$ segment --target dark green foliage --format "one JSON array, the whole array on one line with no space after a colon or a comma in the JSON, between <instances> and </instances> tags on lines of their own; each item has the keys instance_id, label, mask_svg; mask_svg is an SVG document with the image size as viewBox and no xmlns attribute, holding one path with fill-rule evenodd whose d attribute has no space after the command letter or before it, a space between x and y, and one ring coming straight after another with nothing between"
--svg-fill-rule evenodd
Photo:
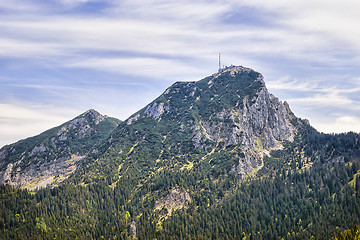
<instances>
[{"instance_id":1,"label":"dark green foliage","mask_svg":"<svg viewBox=\"0 0 360 240\"><path fill-rule=\"evenodd\" d=\"M87 239L92 238L99 239L103 237L107 239L117 237L122 240L128 235L127 226L130 220L127 212L124 208L124 205L117 202L121 197L121 192L109 189L103 182L98 184L85 187L65 185L58 188L41 190L34 195L28 193L21 190L16 190L6 186L1 186L1 203L7 205L1 209L0 228L0 233L1 239L32 239L36 238L43 239L76 239L74 238Z\"/></svg>"},{"instance_id":2,"label":"dark green foliage","mask_svg":"<svg viewBox=\"0 0 360 240\"><path fill-rule=\"evenodd\" d=\"M309 239L313 237L317 239L327 239L336 231L336 227L346 228L354 222L360 222L358 211L360 210L359 193L346 183L337 180L346 177L346 165L333 166L327 165L316 171L307 171L284 176L279 173L275 175L273 179L267 178L243 183L232 196L211 207L200 207L196 210L180 213L164 224L164 231L162 237L157 239L167 239L168 235L185 236L189 239L237 239L247 236L251 239Z\"/></svg>"},{"instance_id":3,"label":"dark green foliage","mask_svg":"<svg viewBox=\"0 0 360 240\"><path fill-rule=\"evenodd\" d=\"M53 189L45 189L33 194L7 186L2 186L0 203L4 205L0 211L1 235L5 239L17 238L26 239L30 238L51 239L55 237L61 239L69 239L77 237L81 239L96 238L125 239L130 236L129 227L132 220L137 223L137 238L142 239L236 239L246 237L256 239L328 239L340 229L346 229L359 222L360 194L358 187L349 184L360 169L358 158L350 157L347 162L326 161L322 164L313 163L313 167L300 169L299 162L304 161L304 157L300 157L298 151L307 140L303 138L304 142L296 141L287 144L285 150L274 152L259 176L269 176L256 179L242 181L226 169L226 162L232 159L224 153L214 154L210 161L200 162L201 155L192 159L196 164L190 169L179 170L175 167L172 171L164 169L154 174L148 174L145 165L150 169L152 165L159 164L128 158L129 162L123 161L123 166L116 175L104 174L101 180L76 186L67 184ZM163 223L161 228L156 225L158 213L153 211L154 202L167 194L173 187L185 189L191 194L193 200L188 209L181 210ZM326 137L318 144L325 144L329 141L353 142L353 145L337 146L337 149L355 149L357 142L350 139L360 137L351 133ZM176 163L186 163L189 159L185 156L177 159ZM162 138L158 139L154 134L151 144L160 143ZM79 173L77 182L84 178L85 173ZM128 155L136 156L136 150ZM276 161L281 161L281 165L274 165ZM328 154L324 157L335 157ZM331 139L338 137L343 140ZM113 170L118 171L114 164Z\"/></svg>"}]
</instances>

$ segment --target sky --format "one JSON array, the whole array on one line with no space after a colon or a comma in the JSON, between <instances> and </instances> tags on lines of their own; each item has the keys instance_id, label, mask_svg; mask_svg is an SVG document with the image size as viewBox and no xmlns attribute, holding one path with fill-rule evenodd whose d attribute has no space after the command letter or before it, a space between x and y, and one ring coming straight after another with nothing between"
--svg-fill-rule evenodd
<instances>
[{"instance_id":1,"label":"sky","mask_svg":"<svg viewBox=\"0 0 360 240\"><path fill-rule=\"evenodd\" d=\"M271 0L184 0L178 1L146 0L0 0L0 147L24 138L36 135L48 129L59 125L90 109L94 109L103 114L124 120L157 97L176 81L197 81L218 71L218 54L221 53L223 65L240 65L252 68L263 74L268 90L283 101L287 101L295 114L310 121L311 125L321 132L334 133L351 131L360 132L360 27L360 1L354 0Z\"/></svg>"}]
</instances>

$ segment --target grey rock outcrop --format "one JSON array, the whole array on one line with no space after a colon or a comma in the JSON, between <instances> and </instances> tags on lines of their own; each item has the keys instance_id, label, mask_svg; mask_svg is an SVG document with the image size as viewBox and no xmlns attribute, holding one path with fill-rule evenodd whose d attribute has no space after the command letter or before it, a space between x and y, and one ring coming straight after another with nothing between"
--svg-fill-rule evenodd
<instances>
[{"instance_id":1,"label":"grey rock outcrop","mask_svg":"<svg viewBox=\"0 0 360 240\"><path fill-rule=\"evenodd\" d=\"M47 148L42 144L39 146L35 146L32 150L30 154L30 156L33 156L39 153L41 153L46 152Z\"/></svg>"},{"instance_id":2,"label":"grey rock outcrop","mask_svg":"<svg viewBox=\"0 0 360 240\"><path fill-rule=\"evenodd\" d=\"M158 119L163 114L168 111L169 111L170 108L162 102L158 103L156 102L151 105L150 105L145 109L144 113L148 116L155 118L153 119Z\"/></svg>"},{"instance_id":3,"label":"grey rock outcrop","mask_svg":"<svg viewBox=\"0 0 360 240\"><path fill-rule=\"evenodd\" d=\"M188 205L191 201L191 199L189 193L183 190L179 189L173 189L168 195L162 198L158 199L155 203L154 210L158 210L160 211L160 215L165 217L166 218L172 215L172 213L178 210L188 206Z\"/></svg>"},{"instance_id":4,"label":"grey rock outcrop","mask_svg":"<svg viewBox=\"0 0 360 240\"><path fill-rule=\"evenodd\" d=\"M31 164L27 166L22 168L18 166L21 162L21 160L17 162L8 164L5 172L0 172L0 184L10 184L14 186L19 187L26 188L30 190L37 190L49 186L49 185L54 186L58 185L68 177L72 173L76 170L77 167L76 162L83 159L86 156L74 156L73 158L69 157L64 157L43 163Z\"/></svg>"},{"instance_id":5,"label":"grey rock outcrop","mask_svg":"<svg viewBox=\"0 0 360 240\"><path fill-rule=\"evenodd\" d=\"M132 239L136 239L136 234L137 228L136 230L136 225L135 221L132 221L130 225L130 230L132 238Z\"/></svg>"},{"instance_id":6,"label":"grey rock outcrop","mask_svg":"<svg viewBox=\"0 0 360 240\"><path fill-rule=\"evenodd\" d=\"M131 125L131 124L139 119L140 115L141 114L137 114L134 116L130 117L127 121L127 125Z\"/></svg>"}]
</instances>

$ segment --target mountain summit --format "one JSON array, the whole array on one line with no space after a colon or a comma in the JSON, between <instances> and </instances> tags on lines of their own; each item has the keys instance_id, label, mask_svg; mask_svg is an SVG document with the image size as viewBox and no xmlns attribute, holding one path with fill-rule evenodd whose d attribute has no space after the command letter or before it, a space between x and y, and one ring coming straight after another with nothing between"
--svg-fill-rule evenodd
<instances>
[{"instance_id":1,"label":"mountain summit","mask_svg":"<svg viewBox=\"0 0 360 240\"><path fill-rule=\"evenodd\" d=\"M286 104L268 92L262 75L252 69L240 66L233 66L196 82L176 82L157 98L123 122L103 116L92 109L65 124L38 135L0 149L0 182L38 191L34 194L6 185L0 187L0 217L0 235L5 238L30 239L36 238L53 239L216 239L326 239L336 232L360 223L360 135L355 133L333 135L320 133L310 126L308 121L297 118Z\"/></svg>"}]
</instances>

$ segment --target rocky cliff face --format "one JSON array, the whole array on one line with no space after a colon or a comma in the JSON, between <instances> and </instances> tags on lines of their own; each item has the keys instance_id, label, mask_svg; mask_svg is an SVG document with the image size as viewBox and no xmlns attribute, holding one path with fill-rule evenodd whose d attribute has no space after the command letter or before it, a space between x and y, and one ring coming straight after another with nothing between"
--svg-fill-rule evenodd
<instances>
[{"instance_id":1,"label":"rocky cliff face","mask_svg":"<svg viewBox=\"0 0 360 240\"><path fill-rule=\"evenodd\" d=\"M79 161L83 159L95 146L96 142L108 137L109 133L118 125L119 121L114 119L103 116L94 110L89 110L73 120L58 127L45 132L35 137L29 138L8 146L3 147L0 151L0 184L5 183L24 188L34 190L51 185L52 186L57 185L67 178L77 169Z\"/></svg>"},{"instance_id":2,"label":"rocky cliff face","mask_svg":"<svg viewBox=\"0 0 360 240\"><path fill-rule=\"evenodd\" d=\"M292 117L287 112L282 103L275 97L267 92L266 87L262 87L250 101L248 96L243 99L242 107L238 106L234 108L226 109L214 114L216 121L199 117L198 121L192 122L192 139L194 144L197 148L206 149L208 140L221 144L222 149L232 145L238 145L239 159L238 165L234 166L233 170L244 176L255 168L261 168L263 164L262 161L265 154L267 155L271 150L282 148L282 141L287 140L292 141L296 130L290 122Z\"/></svg>"},{"instance_id":3,"label":"rocky cliff face","mask_svg":"<svg viewBox=\"0 0 360 240\"><path fill-rule=\"evenodd\" d=\"M162 198L158 199L155 203L154 209L155 211L159 211L159 215L161 216L163 220L169 217L176 211L187 207L190 202L191 204L191 199L189 193L180 189L173 189L168 195Z\"/></svg>"},{"instance_id":4,"label":"rocky cliff face","mask_svg":"<svg viewBox=\"0 0 360 240\"><path fill-rule=\"evenodd\" d=\"M274 149L278 149L282 147L282 141L287 140L292 141L296 130L290 122L292 115L287 112L282 102L268 92L263 81L263 77L260 73L253 83L260 83L259 87L250 94L243 97L239 96L239 100L234 107L224 108L220 111L213 114L211 118L207 119L201 116L193 125L193 142L196 147L205 149L207 139L221 144L222 149L232 145L238 145L238 165L234 165L233 170L244 176L255 169L260 169L263 165L263 157ZM229 74L231 78L235 78L242 72L249 72L252 70L235 67L226 71L221 74ZM220 75L218 74L208 81L208 84L215 84Z\"/></svg>"}]
</instances>

